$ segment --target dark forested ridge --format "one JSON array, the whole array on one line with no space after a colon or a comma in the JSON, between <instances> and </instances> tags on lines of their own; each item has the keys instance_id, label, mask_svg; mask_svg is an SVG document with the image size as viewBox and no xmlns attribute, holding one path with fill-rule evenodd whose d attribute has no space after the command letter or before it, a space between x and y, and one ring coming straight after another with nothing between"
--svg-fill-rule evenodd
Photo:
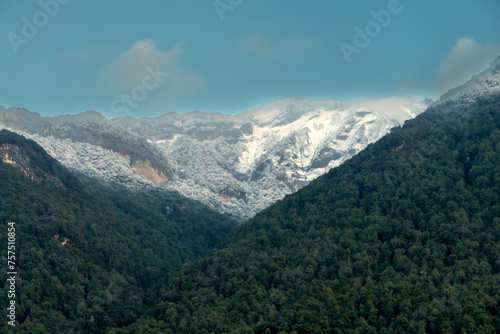
<instances>
[{"instance_id":1,"label":"dark forested ridge","mask_svg":"<svg viewBox=\"0 0 500 334\"><path fill-rule=\"evenodd\" d=\"M0 150L4 159L0 159L0 214L2 243L0 280L2 288L2 309L8 302L5 284L7 277L5 267L7 263L7 222L14 221L16 230L16 262L18 274L16 283L17 327L7 326L5 315L0 324L0 333L97 333L131 324L143 315L148 306L156 303L156 296L150 288L152 282L162 280L182 263L204 255L226 236L235 223L201 204L175 194L146 192L134 195L102 188L89 189L34 142L3 129L0 133Z\"/></svg>"},{"instance_id":2,"label":"dark forested ridge","mask_svg":"<svg viewBox=\"0 0 500 334\"><path fill-rule=\"evenodd\" d=\"M500 324L500 96L480 100L467 108L451 102L431 109L380 140L338 168L265 210L233 232L227 241L209 256L185 265L177 275L166 280L157 287L159 300L140 321L117 333L311 333L499 333Z\"/></svg>"}]
</instances>

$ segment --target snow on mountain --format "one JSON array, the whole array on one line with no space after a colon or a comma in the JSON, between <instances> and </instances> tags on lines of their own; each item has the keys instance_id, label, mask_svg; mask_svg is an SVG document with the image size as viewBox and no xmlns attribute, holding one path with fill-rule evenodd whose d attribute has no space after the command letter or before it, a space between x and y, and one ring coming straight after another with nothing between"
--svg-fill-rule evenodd
<instances>
[{"instance_id":1,"label":"snow on mountain","mask_svg":"<svg viewBox=\"0 0 500 334\"><path fill-rule=\"evenodd\" d=\"M464 104L469 104L473 102L478 98L490 94L495 94L500 93L500 55L491 63L489 68L474 76L464 84L450 90L442 96L435 104L442 104L451 100L459 101Z\"/></svg>"},{"instance_id":2,"label":"snow on mountain","mask_svg":"<svg viewBox=\"0 0 500 334\"><path fill-rule=\"evenodd\" d=\"M346 100L310 100L293 97L273 102L255 110L235 115L211 114L196 112L180 115L171 113L153 119L124 117L110 120L93 111L74 116L42 117L22 109L0 109L0 124L33 139L64 165L86 176L109 184L118 183L134 189L141 187L161 187L166 190L175 190L188 197L204 202L218 211L230 214L243 220L303 186L342 163L387 133L392 127L400 125L422 112L426 106L410 98L391 98L351 102Z\"/></svg>"}]
</instances>

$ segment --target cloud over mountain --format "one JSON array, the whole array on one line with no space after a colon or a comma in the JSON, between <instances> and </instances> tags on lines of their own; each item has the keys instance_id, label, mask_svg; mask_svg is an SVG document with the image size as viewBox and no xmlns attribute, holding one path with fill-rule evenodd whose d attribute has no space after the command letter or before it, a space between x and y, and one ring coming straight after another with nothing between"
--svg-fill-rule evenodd
<instances>
[{"instance_id":1,"label":"cloud over mountain","mask_svg":"<svg viewBox=\"0 0 500 334\"><path fill-rule=\"evenodd\" d=\"M435 82L435 92L439 95L443 94L452 88L462 84L468 80L473 75L489 67L491 61L495 59L500 53L500 44L490 44L482 45L473 39L468 37L463 37L453 47L440 65L436 73Z\"/></svg>"},{"instance_id":2,"label":"cloud over mountain","mask_svg":"<svg viewBox=\"0 0 500 334\"><path fill-rule=\"evenodd\" d=\"M149 73L148 69L159 69L161 72L168 73L168 77L154 91L148 98L153 100L149 103L164 104L168 104L170 100L174 99L180 96L196 90L200 87L203 81L202 76L194 70L187 68L181 64L181 57L184 52L184 47L180 44L175 45L173 48L165 52L158 49L153 40L149 39L136 41L130 49L119 55L111 62L105 65L102 69L100 75L100 81L107 88L112 95L127 93L134 87L138 85L142 85L145 77Z\"/></svg>"}]
</instances>

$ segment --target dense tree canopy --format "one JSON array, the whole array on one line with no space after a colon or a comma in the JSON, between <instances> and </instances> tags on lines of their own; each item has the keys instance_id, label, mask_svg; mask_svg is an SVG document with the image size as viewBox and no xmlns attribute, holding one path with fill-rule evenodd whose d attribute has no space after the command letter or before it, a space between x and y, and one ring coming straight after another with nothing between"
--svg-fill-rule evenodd
<instances>
[{"instance_id":1,"label":"dense tree canopy","mask_svg":"<svg viewBox=\"0 0 500 334\"><path fill-rule=\"evenodd\" d=\"M15 328L7 326L5 319L0 322L0 333L94 333L131 324L144 314L145 309L156 302L156 296L149 289L152 283L161 280L184 262L204 255L223 239L235 223L200 204L177 195L163 192L135 194L108 190L104 187L89 189L35 143L9 131L0 131L0 146L5 143L16 146L29 161L29 168L44 171L48 179L31 180L17 168L10 164L0 162L0 215L2 243L0 280L2 284L2 307L6 306L8 301L4 286L7 278L5 267L7 260L7 223L13 220L16 224L16 261L18 274L16 283L17 324ZM62 182L52 182L56 178Z\"/></svg>"},{"instance_id":2,"label":"dense tree canopy","mask_svg":"<svg viewBox=\"0 0 500 334\"><path fill-rule=\"evenodd\" d=\"M468 108L451 103L433 108L399 128L349 161L295 194L288 196L234 231L226 242L209 256L184 266L179 274L169 278L156 288L160 300L140 321L120 331L110 330L109 333L497 333L500 324L500 97L477 102Z\"/></svg>"}]
</instances>

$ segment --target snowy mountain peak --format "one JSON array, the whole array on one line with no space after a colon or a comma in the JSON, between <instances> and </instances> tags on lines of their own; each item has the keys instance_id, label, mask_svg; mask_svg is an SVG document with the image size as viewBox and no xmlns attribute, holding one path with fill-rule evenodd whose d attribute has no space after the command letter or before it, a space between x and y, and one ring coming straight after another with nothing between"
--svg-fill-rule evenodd
<instances>
[{"instance_id":1,"label":"snowy mountain peak","mask_svg":"<svg viewBox=\"0 0 500 334\"><path fill-rule=\"evenodd\" d=\"M0 124L29 136L65 165L80 173L105 183L125 185L132 188L153 187L177 191L186 196L203 202L215 209L243 219L247 218L276 201L293 192L342 163L387 133L392 127L400 125L424 111L424 105L410 98L389 98L361 101L333 100L314 100L292 97L272 102L252 111L234 115L195 112L182 115L171 113L155 118L136 118L126 117L108 120L96 112L88 112L77 115L44 118L32 113L10 109L0 112Z\"/></svg>"},{"instance_id":2,"label":"snowy mountain peak","mask_svg":"<svg viewBox=\"0 0 500 334\"><path fill-rule=\"evenodd\" d=\"M407 119L416 116L411 110L420 110L424 108L424 104L417 102L411 98L392 97L388 98L370 100L356 101L330 99L316 100L310 100L302 98L292 97L294 98L287 98L272 102L252 111L240 114L235 117L249 120L261 126L278 126L292 123L306 116L315 117L319 112L360 111L366 111L375 112L388 118L399 122L403 122Z\"/></svg>"}]
</instances>

